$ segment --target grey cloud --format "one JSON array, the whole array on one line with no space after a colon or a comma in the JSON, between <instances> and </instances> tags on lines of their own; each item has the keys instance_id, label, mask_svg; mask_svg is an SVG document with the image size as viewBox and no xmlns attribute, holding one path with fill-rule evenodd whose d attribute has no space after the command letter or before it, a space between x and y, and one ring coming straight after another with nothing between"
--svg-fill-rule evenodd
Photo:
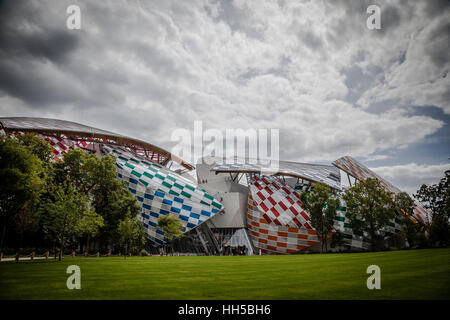
<instances>
[{"instance_id":1,"label":"grey cloud","mask_svg":"<svg viewBox=\"0 0 450 320\"><path fill-rule=\"evenodd\" d=\"M383 77L383 71L379 67L373 66L365 72L356 64L349 67L345 68L342 72L345 77L345 84L349 89L346 100L352 103L356 103L360 96L368 89L372 86L375 81L382 81Z\"/></svg>"},{"instance_id":2,"label":"grey cloud","mask_svg":"<svg viewBox=\"0 0 450 320\"><path fill-rule=\"evenodd\" d=\"M65 29L66 6L78 1L46 1L38 2L4 1L0 3L0 113L10 115L59 117L133 136L169 148L171 131L177 128L193 129L193 120L203 120L205 128L280 128L280 149L282 159L329 162L344 154L364 155L411 144L436 131L443 124L429 117L412 118L407 115L386 115L390 110L399 108L399 101L392 100L373 103L376 110L359 108L354 105L363 93L388 81L392 66L408 64L408 53L405 46L394 52L388 49L413 31L403 31L412 24L405 17L418 6L410 2L388 7L385 22L393 32L372 36L366 29L366 8L373 1L308 2L311 13L305 14L305 4L293 1L279 1L282 10L270 3L273 14L261 9L261 3L250 2L240 8L232 2L129 1L103 2L93 0L79 2L82 10L82 30L75 32ZM442 49L445 29L437 28L424 58L444 67L447 57ZM292 21L299 24L295 27L287 25ZM435 95L434 90L422 94ZM379 1L382 8L387 2ZM431 21L425 14L421 18ZM29 28L20 28L26 23Z\"/></svg>"},{"instance_id":3,"label":"grey cloud","mask_svg":"<svg viewBox=\"0 0 450 320\"><path fill-rule=\"evenodd\" d=\"M444 68L450 61L450 22L447 21L439 26L430 33L428 41L428 46L426 49L426 51L437 68Z\"/></svg>"},{"instance_id":4,"label":"grey cloud","mask_svg":"<svg viewBox=\"0 0 450 320\"><path fill-rule=\"evenodd\" d=\"M237 7L233 4L233 1L225 0L219 0L220 8L219 15L213 19L217 22L221 21L225 23L230 26L231 30L236 31L244 32L247 36L257 38L263 38L263 31L248 23L248 16L245 10Z\"/></svg>"},{"instance_id":5,"label":"grey cloud","mask_svg":"<svg viewBox=\"0 0 450 320\"><path fill-rule=\"evenodd\" d=\"M325 12L332 17L328 23L327 33L326 38L328 42L333 44L336 49L342 49L351 39L353 34L357 33L362 34L366 29L366 21L367 17L366 10L369 5L376 4L368 0L360 1L354 1L336 0L338 1L325 2ZM337 12L342 14L336 16Z\"/></svg>"},{"instance_id":6,"label":"grey cloud","mask_svg":"<svg viewBox=\"0 0 450 320\"><path fill-rule=\"evenodd\" d=\"M394 32L395 28L400 25L401 21L401 16L400 9L395 6L391 5L387 5L389 6L382 6L381 9L381 20L382 30L386 32Z\"/></svg>"},{"instance_id":7,"label":"grey cloud","mask_svg":"<svg viewBox=\"0 0 450 320\"><path fill-rule=\"evenodd\" d=\"M414 163L407 163L409 164L386 167L376 167L371 169L385 179L401 189L411 194L415 194L422 184L432 184L437 183L444 177L444 173L446 170L450 170L450 164L446 163L435 165L421 165Z\"/></svg>"},{"instance_id":8,"label":"grey cloud","mask_svg":"<svg viewBox=\"0 0 450 320\"><path fill-rule=\"evenodd\" d=\"M323 42L321 38L320 38L311 31L309 30L306 31L301 33L300 33L299 37L303 42L305 44L309 47L314 50L321 49L323 45Z\"/></svg>"},{"instance_id":9,"label":"grey cloud","mask_svg":"<svg viewBox=\"0 0 450 320\"><path fill-rule=\"evenodd\" d=\"M448 15L448 13L450 9L450 2L447 0L429 0L431 1L426 1L426 5L425 12L430 16L436 16L446 14Z\"/></svg>"},{"instance_id":10,"label":"grey cloud","mask_svg":"<svg viewBox=\"0 0 450 320\"><path fill-rule=\"evenodd\" d=\"M0 5L0 55L4 58L20 56L29 59L45 59L60 64L64 62L79 44L78 34L70 31L64 27L66 14L61 14L51 26L46 19L45 12L39 8L36 4L24 1L3 1Z\"/></svg>"},{"instance_id":11,"label":"grey cloud","mask_svg":"<svg viewBox=\"0 0 450 320\"><path fill-rule=\"evenodd\" d=\"M52 26L46 18L44 10L40 10L35 4L23 1L2 1L0 9L0 89L3 93L16 97L36 106L40 106L50 103L61 103L69 101L75 98L71 92L73 88L65 86L56 79L48 74L49 65L54 64L64 68L64 64L68 62L79 44L78 34L69 32L64 26L64 19L65 15L61 14L61 19L56 19ZM59 24L59 29L55 26Z\"/></svg>"}]
</instances>

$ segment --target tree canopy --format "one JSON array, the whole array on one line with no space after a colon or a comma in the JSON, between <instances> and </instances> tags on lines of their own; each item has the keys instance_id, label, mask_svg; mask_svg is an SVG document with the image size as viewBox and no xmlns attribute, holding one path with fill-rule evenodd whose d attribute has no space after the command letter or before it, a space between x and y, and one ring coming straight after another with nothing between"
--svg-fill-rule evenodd
<instances>
[{"instance_id":1,"label":"tree canopy","mask_svg":"<svg viewBox=\"0 0 450 320\"><path fill-rule=\"evenodd\" d=\"M144 244L145 240L142 223L136 219L128 218L124 218L126 219L120 221L118 227L118 233L120 234L121 240L125 247L125 253L124 257L126 257L130 251L139 251Z\"/></svg>"},{"instance_id":2,"label":"tree canopy","mask_svg":"<svg viewBox=\"0 0 450 320\"><path fill-rule=\"evenodd\" d=\"M72 185L68 184L65 189L61 188L55 191L54 200L46 199L45 203L43 203L40 209L41 218L43 223L45 233L52 238L57 239L60 246L59 257L59 261L61 259L66 240L70 237L79 235L83 229L81 222L84 215L88 213L89 207L88 198L77 191Z\"/></svg>"},{"instance_id":3,"label":"tree canopy","mask_svg":"<svg viewBox=\"0 0 450 320\"><path fill-rule=\"evenodd\" d=\"M117 243L120 239L118 231L119 222L124 219L129 218L135 218L140 210L135 197L131 193L127 188L125 183L118 180L115 165L115 159L110 156L105 156L100 158L92 154L79 150L70 150L63 158L63 162L57 164L56 167L62 174L64 181L70 182L77 187L79 191L90 198L92 209L103 218L101 229L101 238L110 244Z\"/></svg>"},{"instance_id":4,"label":"tree canopy","mask_svg":"<svg viewBox=\"0 0 450 320\"><path fill-rule=\"evenodd\" d=\"M46 180L46 171L40 158L36 155L26 146L22 144L19 140L2 137L0 141L0 222L2 226L2 233L0 243L0 251L2 248L4 239L6 232L6 227L14 218L16 214L27 215L35 211L39 202L39 197L44 191Z\"/></svg>"},{"instance_id":5,"label":"tree canopy","mask_svg":"<svg viewBox=\"0 0 450 320\"><path fill-rule=\"evenodd\" d=\"M114 158L110 156L99 157L84 150L68 150L61 160L54 162L53 148L44 139L34 134L22 134L14 136L0 136L0 197L1 251L6 231L10 229L21 236L33 227L34 232L45 241L52 240L60 246L60 256L68 242L79 243L84 237L89 248L89 238L94 238L100 246L118 246L120 241L119 222L128 219L135 219L140 210L136 199L128 189L125 182L118 180ZM135 225L140 228L140 236L144 234L142 223Z\"/></svg>"},{"instance_id":6,"label":"tree canopy","mask_svg":"<svg viewBox=\"0 0 450 320\"><path fill-rule=\"evenodd\" d=\"M448 246L450 243L450 225L449 221L450 217L450 169L444 172L444 177L437 184L427 185L423 184L414 196L428 209L432 211L432 219L429 234L429 239L433 245L444 246Z\"/></svg>"},{"instance_id":7,"label":"tree canopy","mask_svg":"<svg viewBox=\"0 0 450 320\"><path fill-rule=\"evenodd\" d=\"M391 194L385 190L377 179L368 178L364 181L358 182L345 193L343 197L347 205L347 212L350 222L352 228L356 234L363 234L364 230L368 232L372 250L376 250L381 229L385 227L391 219L395 217L395 208Z\"/></svg>"},{"instance_id":8,"label":"tree canopy","mask_svg":"<svg viewBox=\"0 0 450 320\"><path fill-rule=\"evenodd\" d=\"M183 236L183 231L182 233L183 226L180 219L177 216L173 215L168 215L164 216L160 216L158 220L157 225L164 233L164 235L168 240L173 252L173 244L174 240Z\"/></svg>"},{"instance_id":9,"label":"tree canopy","mask_svg":"<svg viewBox=\"0 0 450 320\"><path fill-rule=\"evenodd\" d=\"M398 213L398 215L401 219L402 225L400 234L403 239L406 239L410 247L414 247L417 242L417 234L420 230L420 226L411 216L414 210L415 205L414 201L408 193L404 192L399 192L395 197L394 201L394 205Z\"/></svg>"},{"instance_id":10,"label":"tree canopy","mask_svg":"<svg viewBox=\"0 0 450 320\"><path fill-rule=\"evenodd\" d=\"M417 199L424 205L424 207L432 211L433 216L445 216L450 219L450 170L446 170L444 176L438 184L427 185L423 184L414 196Z\"/></svg>"},{"instance_id":11,"label":"tree canopy","mask_svg":"<svg viewBox=\"0 0 450 320\"><path fill-rule=\"evenodd\" d=\"M327 247L327 240L329 233L333 230L334 220L337 209L340 205L339 199L333 196L330 190L330 188L323 184L317 183L311 191L302 191L300 198L303 203L305 209L309 212L311 220L311 224L316 230L321 241L321 250L323 253L324 246Z\"/></svg>"}]
</instances>

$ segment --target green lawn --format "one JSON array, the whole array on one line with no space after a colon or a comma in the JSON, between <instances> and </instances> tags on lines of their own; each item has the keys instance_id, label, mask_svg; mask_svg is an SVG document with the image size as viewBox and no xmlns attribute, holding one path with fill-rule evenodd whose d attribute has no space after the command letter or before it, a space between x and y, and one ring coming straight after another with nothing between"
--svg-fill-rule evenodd
<instances>
[{"instance_id":1,"label":"green lawn","mask_svg":"<svg viewBox=\"0 0 450 320\"><path fill-rule=\"evenodd\" d=\"M450 249L428 249L426 250L396 251L372 253L294 255L286 256L158 257L133 257L125 260L121 257L99 258L76 258L66 257L60 262L54 260L21 262L17 264L13 262L0 262L0 299L450 299ZM67 290L66 285L66 267L76 263L81 269L81 290ZM366 268L373 263L381 268L381 290L368 290L366 286Z\"/></svg>"}]
</instances>

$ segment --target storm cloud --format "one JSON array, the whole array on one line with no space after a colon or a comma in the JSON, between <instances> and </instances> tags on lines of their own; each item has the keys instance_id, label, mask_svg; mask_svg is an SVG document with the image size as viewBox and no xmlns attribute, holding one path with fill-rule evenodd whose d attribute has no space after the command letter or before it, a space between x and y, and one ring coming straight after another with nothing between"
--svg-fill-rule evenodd
<instances>
[{"instance_id":1,"label":"storm cloud","mask_svg":"<svg viewBox=\"0 0 450 320\"><path fill-rule=\"evenodd\" d=\"M179 128L193 129L193 121L202 120L204 128L230 129L237 128L280 128L280 158L288 160L328 163L345 154L367 161L394 176L384 164L389 150L397 149L395 166L433 166L433 174L448 166L448 158L436 158L433 163L423 163L420 157L404 160L401 150L409 150L439 134L448 123L447 118L413 112L418 108L438 108L446 115L450 114L449 6L447 1L293 1L198 0L190 1L4 1L0 2L0 112L2 116L39 116L66 119L133 136L170 149L176 144L170 138L173 131ZM381 7L381 31L366 28L367 6L375 3ZM81 7L81 30L66 29L67 8L71 3ZM410 190L420 185L421 181L395 176L396 181ZM404 175L413 175L415 170L402 170Z\"/></svg>"}]
</instances>

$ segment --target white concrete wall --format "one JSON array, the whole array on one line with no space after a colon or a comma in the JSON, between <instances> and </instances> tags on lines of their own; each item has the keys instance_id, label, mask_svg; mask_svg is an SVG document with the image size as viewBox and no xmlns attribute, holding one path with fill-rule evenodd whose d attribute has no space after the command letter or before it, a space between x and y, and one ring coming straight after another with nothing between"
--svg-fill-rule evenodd
<instances>
[{"instance_id":1,"label":"white concrete wall","mask_svg":"<svg viewBox=\"0 0 450 320\"><path fill-rule=\"evenodd\" d=\"M209 220L216 228L247 228L246 217L247 211L248 195L244 193L236 192L232 192L230 193L219 193L214 197L218 200L223 204L225 208L223 212L215 215L214 217Z\"/></svg>"},{"instance_id":2,"label":"white concrete wall","mask_svg":"<svg viewBox=\"0 0 450 320\"><path fill-rule=\"evenodd\" d=\"M216 215L211 219L209 221L217 228L247 228L246 219L249 188L235 181L232 181L232 179L228 173L221 173L217 175L210 169L214 167L215 163L209 165L204 163L197 163L196 168L197 177L199 186L200 186L212 195L216 199L223 204L225 208L223 212ZM245 175L241 179L242 180L246 179Z\"/></svg>"}]
</instances>

